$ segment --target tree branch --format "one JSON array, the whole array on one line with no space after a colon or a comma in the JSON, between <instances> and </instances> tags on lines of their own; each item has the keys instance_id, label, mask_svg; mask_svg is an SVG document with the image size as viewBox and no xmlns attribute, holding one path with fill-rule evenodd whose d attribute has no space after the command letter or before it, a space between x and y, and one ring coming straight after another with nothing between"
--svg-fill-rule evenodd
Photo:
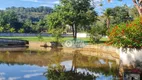
<instances>
[{"instance_id":1,"label":"tree branch","mask_svg":"<svg viewBox=\"0 0 142 80\"><path fill-rule=\"evenodd\" d=\"M135 6L138 6L136 0L132 0Z\"/></svg>"}]
</instances>

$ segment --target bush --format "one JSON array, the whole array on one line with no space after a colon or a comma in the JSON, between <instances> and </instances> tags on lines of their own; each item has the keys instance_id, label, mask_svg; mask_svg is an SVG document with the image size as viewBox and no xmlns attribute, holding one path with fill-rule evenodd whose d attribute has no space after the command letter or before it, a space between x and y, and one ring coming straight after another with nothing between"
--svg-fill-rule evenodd
<instances>
[{"instance_id":1,"label":"bush","mask_svg":"<svg viewBox=\"0 0 142 80\"><path fill-rule=\"evenodd\" d=\"M99 42L102 37L101 34L102 29L98 26L92 26L90 30L88 32L90 37L90 41L91 43L95 43Z\"/></svg>"},{"instance_id":2,"label":"bush","mask_svg":"<svg viewBox=\"0 0 142 80\"><path fill-rule=\"evenodd\" d=\"M114 27L109 30L109 44L108 42L109 46L111 44L118 47L129 48L142 48L142 17L140 18L139 18L133 21L126 24L127 23L123 23L118 25Z\"/></svg>"}]
</instances>

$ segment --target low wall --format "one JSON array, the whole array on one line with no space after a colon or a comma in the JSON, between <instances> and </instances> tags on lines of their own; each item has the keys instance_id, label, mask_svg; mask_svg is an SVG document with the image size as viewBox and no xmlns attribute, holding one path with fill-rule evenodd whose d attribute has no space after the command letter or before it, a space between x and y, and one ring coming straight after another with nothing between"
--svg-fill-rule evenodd
<instances>
[{"instance_id":1,"label":"low wall","mask_svg":"<svg viewBox=\"0 0 142 80\"><path fill-rule=\"evenodd\" d=\"M142 63L142 49L136 50L138 49L132 49L128 48L126 49L120 48L119 51L120 49L119 53L120 51L120 58L124 66L125 65L129 65L127 66L134 65L132 66L136 65L136 62L139 62L139 64Z\"/></svg>"},{"instance_id":2,"label":"low wall","mask_svg":"<svg viewBox=\"0 0 142 80\"><path fill-rule=\"evenodd\" d=\"M99 44L97 45L88 45L84 47L87 48L93 48L105 51L108 52L106 51L110 52L114 52L118 54L119 54L119 49L115 47L111 46L109 46L102 44L103 45Z\"/></svg>"},{"instance_id":3,"label":"low wall","mask_svg":"<svg viewBox=\"0 0 142 80\"><path fill-rule=\"evenodd\" d=\"M0 37L35 37L39 35L38 33L0 33ZM43 33L40 35L46 37L51 37L52 35L53 34ZM72 37L72 34L62 34L63 37Z\"/></svg>"}]
</instances>

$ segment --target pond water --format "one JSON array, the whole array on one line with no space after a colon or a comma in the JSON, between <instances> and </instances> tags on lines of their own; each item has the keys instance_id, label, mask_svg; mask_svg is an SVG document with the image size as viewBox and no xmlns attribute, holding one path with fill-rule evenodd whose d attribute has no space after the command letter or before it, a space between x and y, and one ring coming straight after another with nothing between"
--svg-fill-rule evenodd
<instances>
[{"instance_id":1,"label":"pond water","mask_svg":"<svg viewBox=\"0 0 142 80\"><path fill-rule=\"evenodd\" d=\"M118 76L119 71L118 70L118 65L115 60L111 60L94 56L90 56L84 55L79 53L79 51L74 51L70 53L67 53L63 52L59 49L60 50L57 49L48 51L31 50L27 50L19 52L1 52L0 55L0 80L112 80L120 78Z\"/></svg>"}]
</instances>

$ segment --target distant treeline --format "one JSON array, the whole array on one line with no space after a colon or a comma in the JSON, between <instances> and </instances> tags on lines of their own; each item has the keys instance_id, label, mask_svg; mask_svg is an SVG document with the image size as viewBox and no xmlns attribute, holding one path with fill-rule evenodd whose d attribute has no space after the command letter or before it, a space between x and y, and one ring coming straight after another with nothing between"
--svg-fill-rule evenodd
<instances>
[{"instance_id":1,"label":"distant treeline","mask_svg":"<svg viewBox=\"0 0 142 80\"><path fill-rule=\"evenodd\" d=\"M44 16L52 12L53 10L53 9L49 7L45 7L41 6L42 7L36 7L38 8L33 7L29 8L21 7L10 7L6 8L6 11L12 11L16 13L18 17L18 18L21 22L22 21L28 20L26 19L33 21L31 22L36 22L43 18Z\"/></svg>"},{"instance_id":2,"label":"distant treeline","mask_svg":"<svg viewBox=\"0 0 142 80\"><path fill-rule=\"evenodd\" d=\"M36 7L38 8L33 7L29 8L21 7L9 7L4 10L0 10L0 32L12 32L27 33L35 33L40 32L44 30L45 30L44 17L50 13L52 13L53 9L49 7L45 7L41 6L42 7Z\"/></svg>"},{"instance_id":3,"label":"distant treeline","mask_svg":"<svg viewBox=\"0 0 142 80\"><path fill-rule=\"evenodd\" d=\"M52 23L52 24L50 26L56 25L60 25L64 20L60 22L59 20L61 19L65 16L59 17L58 13L53 15L53 19L51 18L49 22L49 14L56 11L49 7L45 7L41 6L42 7L36 7L38 8L33 7L29 8L21 7L11 7L7 8L4 10L0 10L0 32L3 33L11 33L9 32L16 33L34 33L47 32L47 30L51 29L49 28L49 24ZM93 25L90 25L95 28L93 28L95 32L100 33L104 35L105 35L108 27L112 27L121 23L126 23L138 17L139 15L137 9L134 7L129 7L126 5L122 6L117 6L113 8L108 8L104 11L102 15L98 15L96 16L97 18ZM78 32L86 32L86 31L91 29L90 27L86 26L85 27L80 25L78 27ZM68 27L66 27L64 31L67 32L71 32L71 29L69 25ZM56 19L60 19L58 20ZM51 22L55 22L53 23ZM68 19L68 16L67 17Z\"/></svg>"}]
</instances>

